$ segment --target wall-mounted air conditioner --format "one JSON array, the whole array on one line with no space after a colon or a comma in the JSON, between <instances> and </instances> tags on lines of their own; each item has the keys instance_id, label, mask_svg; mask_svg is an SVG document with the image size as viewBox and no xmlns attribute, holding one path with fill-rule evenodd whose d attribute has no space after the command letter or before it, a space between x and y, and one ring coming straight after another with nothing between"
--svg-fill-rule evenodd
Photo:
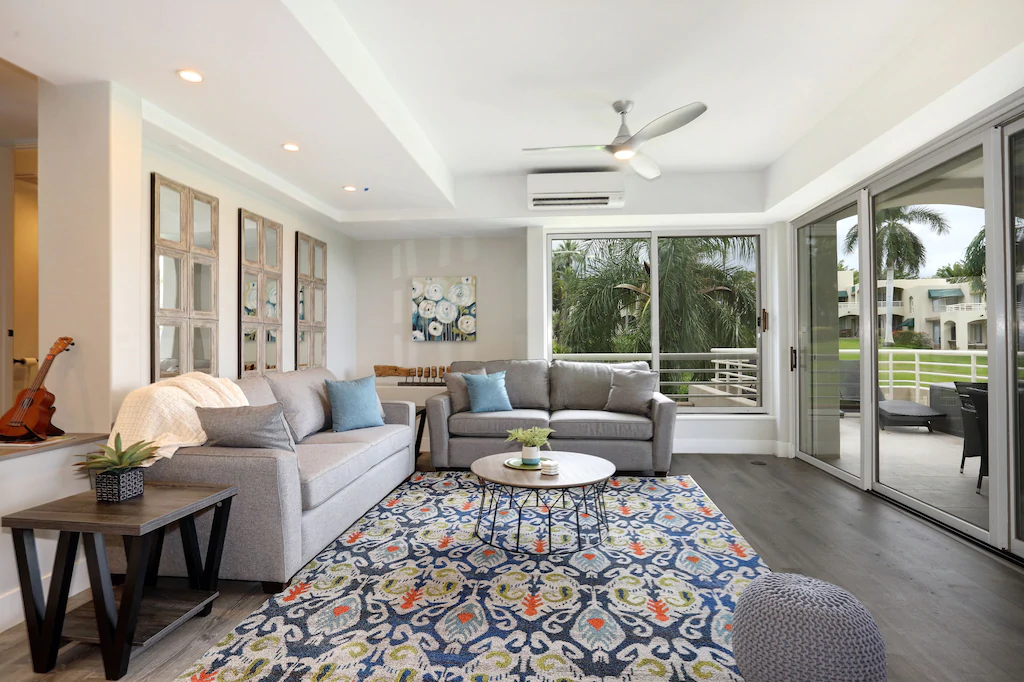
<instances>
[{"instance_id":1,"label":"wall-mounted air conditioner","mask_svg":"<svg viewBox=\"0 0 1024 682\"><path fill-rule=\"evenodd\" d=\"M548 173L528 174L527 179L528 205L529 210L616 209L624 207L624 181L623 174L619 172L575 172L573 173Z\"/></svg>"}]
</instances>

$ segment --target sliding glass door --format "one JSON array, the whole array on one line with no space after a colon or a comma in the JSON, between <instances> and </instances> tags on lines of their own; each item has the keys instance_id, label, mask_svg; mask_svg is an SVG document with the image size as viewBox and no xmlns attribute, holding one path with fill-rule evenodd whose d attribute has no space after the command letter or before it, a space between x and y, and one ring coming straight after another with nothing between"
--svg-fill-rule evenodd
<instances>
[{"instance_id":1,"label":"sliding glass door","mask_svg":"<svg viewBox=\"0 0 1024 682\"><path fill-rule=\"evenodd\" d=\"M912 506L923 502L927 512L967 532L962 522L979 529L989 529L988 394L988 320L983 149L979 144L936 164L882 192L874 198L874 259L877 282L877 334L872 340L877 349L877 478L881 492ZM857 239L856 232L849 232L846 243Z\"/></svg>"},{"instance_id":2,"label":"sliding glass door","mask_svg":"<svg viewBox=\"0 0 1024 682\"><path fill-rule=\"evenodd\" d=\"M1020 556L1024 556L1024 120L1008 126L1005 130L1006 187L1007 219L1013 278L1011 284L1014 315L1010 327L1010 336L1013 352L1011 392L1015 399L1016 427L1013 442L1013 458L1011 469L1012 542L1011 550Z\"/></svg>"},{"instance_id":3,"label":"sliding glass door","mask_svg":"<svg viewBox=\"0 0 1024 682\"><path fill-rule=\"evenodd\" d=\"M797 265L797 343L795 356L798 386L797 449L805 456L832 466L854 477L860 477L860 317L859 300L861 296L856 247L851 252L843 249L841 237L857 223L857 207L854 203L798 229L796 249ZM874 296L869 286L868 296Z\"/></svg>"}]
</instances>

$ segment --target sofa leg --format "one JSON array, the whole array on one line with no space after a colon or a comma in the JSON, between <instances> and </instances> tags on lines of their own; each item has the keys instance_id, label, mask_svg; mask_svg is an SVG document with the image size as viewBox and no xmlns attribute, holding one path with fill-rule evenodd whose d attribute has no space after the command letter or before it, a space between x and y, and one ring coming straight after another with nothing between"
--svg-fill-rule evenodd
<instances>
[{"instance_id":1,"label":"sofa leg","mask_svg":"<svg viewBox=\"0 0 1024 682\"><path fill-rule=\"evenodd\" d=\"M666 477L670 474L669 473L666 469L666 471L655 471L655 476L658 477Z\"/></svg>"},{"instance_id":2,"label":"sofa leg","mask_svg":"<svg viewBox=\"0 0 1024 682\"><path fill-rule=\"evenodd\" d=\"M287 583L283 582L266 581L262 581L262 589L265 594L274 595L282 592L287 588Z\"/></svg>"}]
</instances>

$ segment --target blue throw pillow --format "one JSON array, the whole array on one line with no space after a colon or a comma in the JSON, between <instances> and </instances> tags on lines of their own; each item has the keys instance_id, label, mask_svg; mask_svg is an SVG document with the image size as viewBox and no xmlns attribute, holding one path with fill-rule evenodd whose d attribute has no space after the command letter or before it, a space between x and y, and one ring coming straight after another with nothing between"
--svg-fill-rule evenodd
<instances>
[{"instance_id":1,"label":"blue throw pillow","mask_svg":"<svg viewBox=\"0 0 1024 682\"><path fill-rule=\"evenodd\" d=\"M468 390L471 411L475 413L486 412L511 411L512 407L507 394L505 383L505 372L501 371L492 374L482 375L463 374Z\"/></svg>"},{"instance_id":2,"label":"blue throw pillow","mask_svg":"<svg viewBox=\"0 0 1024 682\"><path fill-rule=\"evenodd\" d=\"M375 377L369 376L360 379L349 381L326 380L326 387L332 411L333 431L338 432L384 425L381 415L375 387Z\"/></svg>"}]
</instances>

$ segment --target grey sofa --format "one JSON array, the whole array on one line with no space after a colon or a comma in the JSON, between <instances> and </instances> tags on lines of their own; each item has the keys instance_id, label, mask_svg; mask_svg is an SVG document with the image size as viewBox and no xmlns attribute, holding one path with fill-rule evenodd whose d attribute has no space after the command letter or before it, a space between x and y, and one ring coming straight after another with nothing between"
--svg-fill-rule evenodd
<instances>
[{"instance_id":1,"label":"grey sofa","mask_svg":"<svg viewBox=\"0 0 1024 682\"><path fill-rule=\"evenodd\" d=\"M201 446L179 449L171 458L156 463L145 472L146 480L237 485L240 493L233 499L220 574L220 578L261 581L268 591L279 591L283 584L414 471L413 438L414 403L408 402L383 402L385 425L336 433L331 430L332 419L324 381L335 377L323 368L238 380L251 405L282 403L286 420L294 431L314 426L316 431L297 441L296 452L271 449L249 449ZM176 527L165 539L159 574L178 576L187 575ZM206 548L212 512L197 518L201 547ZM123 551L111 549L111 563L123 567Z\"/></svg>"},{"instance_id":2,"label":"grey sofa","mask_svg":"<svg viewBox=\"0 0 1024 682\"><path fill-rule=\"evenodd\" d=\"M451 364L451 372L465 372L482 369L489 373L506 371L506 388L513 411L476 413L468 411L453 412L451 395L447 392L433 396L426 401L432 466L439 469L468 467L479 457L518 450L518 443L504 443L509 428L541 426L554 429L550 442L551 448L579 452L602 457L614 463L619 471L653 471L660 475L667 473L671 460L677 403L659 393L654 393L649 416L604 411L612 381L612 368L649 369L647 362L614 364L536 360L499 360L487 362L462 361Z\"/></svg>"}]
</instances>

